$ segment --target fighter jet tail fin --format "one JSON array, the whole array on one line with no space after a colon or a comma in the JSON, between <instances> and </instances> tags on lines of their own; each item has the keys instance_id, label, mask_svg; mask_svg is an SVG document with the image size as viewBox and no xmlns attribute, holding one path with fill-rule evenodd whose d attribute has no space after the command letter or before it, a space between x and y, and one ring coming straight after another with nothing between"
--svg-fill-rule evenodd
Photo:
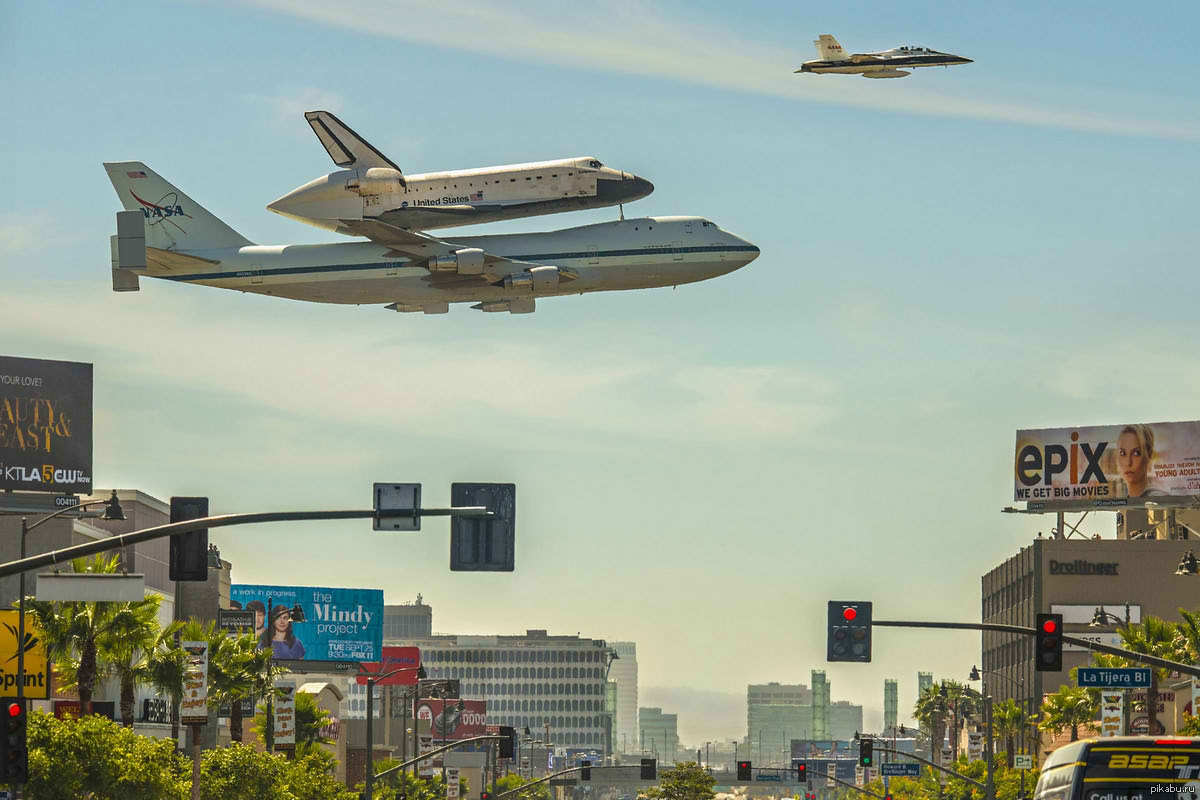
<instances>
[{"instance_id":1,"label":"fighter jet tail fin","mask_svg":"<svg viewBox=\"0 0 1200 800\"><path fill-rule=\"evenodd\" d=\"M830 61L839 61L846 60L847 56L844 50L840 44L832 35L826 34L821 34L817 40L814 40L818 54L821 60Z\"/></svg>"},{"instance_id":2,"label":"fighter jet tail fin","mask_svg":"<svg viewBox=\"0 0 1200 800\"><path fill-rule=\"evenodd\" d=\"M164 250L203 250L241 247L254 244L204 208L141 162L116 162L103 165L126 211L140 211L144 217L146 247Z\"/></svg>"}]
</instances>

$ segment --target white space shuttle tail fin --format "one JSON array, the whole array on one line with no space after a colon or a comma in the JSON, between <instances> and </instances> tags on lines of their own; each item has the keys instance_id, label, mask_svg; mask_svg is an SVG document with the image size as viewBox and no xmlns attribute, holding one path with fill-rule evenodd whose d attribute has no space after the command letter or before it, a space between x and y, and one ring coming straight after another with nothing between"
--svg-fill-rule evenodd
<instances>
[{"instance_id":1,"label":"white space shuttle tail fin","mask_svg":"<svg viewBox=\"0 0 1200 800\"><path fill-rule=\"evenodd\" d=\"M819 56L821 60L832 61L840 61L847 60L848 56L840 44L832 35L826 34L821 34L818 39L814 41Z\"/></svg>"},{"instance_id":2,"label":"white space shuttle tail fin","mask_svg":"<svg viewBox=\"0 0 1200 800\"><path fill-rule=\"evenodd\" d=\"M145 246L167 250L198 250L241 247L254 244L204 208L141 162L117 162L103 164L124 208L128 211L140 211L145 221Z\"/></svg>"}]
</instances>

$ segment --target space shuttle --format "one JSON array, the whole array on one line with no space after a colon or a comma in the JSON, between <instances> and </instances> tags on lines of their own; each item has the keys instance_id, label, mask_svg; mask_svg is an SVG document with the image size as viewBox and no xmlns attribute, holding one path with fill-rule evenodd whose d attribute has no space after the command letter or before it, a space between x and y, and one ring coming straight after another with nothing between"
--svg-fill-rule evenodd
<instances>
[{"instance_id":1,"label":"space shuttle","mask_svg":"<svg viewBox=\"0 0 1200 800\"><path fill-rule=\"evenodd\" d=\"M585 156L547 161L406 175L397 165L329 111L309 111L304 116L338 170L308 182L267 205L268 210L311 225L349 235L357 235L363 222L378 222L394 228L421 231L619 205L645 197L653 191L653 183L634 174L609 167L594 157Z\"/></svg>"}]
</instances>

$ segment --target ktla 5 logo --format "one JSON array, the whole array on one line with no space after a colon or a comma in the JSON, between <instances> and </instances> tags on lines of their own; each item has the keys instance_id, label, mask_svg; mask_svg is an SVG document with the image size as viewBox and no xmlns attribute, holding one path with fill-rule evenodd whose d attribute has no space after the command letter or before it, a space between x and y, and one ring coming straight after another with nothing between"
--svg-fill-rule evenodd
<instances>
[{"instance_id":1,"label":"ktla 5 logo","mask_svg":"<svg viewBox=\"0 0 1200 800\"><path fill-rule=\"evenodd\" d=\"M1069 470L1070 484L1087 483L1091 477L1102 484L1108 481L1099 463L1109 443L1101 442L1094 445L1086 442L1079 442L1079 432L1071 432L1072 443L1069 447L1055 444L1047 445L1043 448L1033 444L1026 445L1018 452L1016 469L1017 479L1025 486L1033 486L1041 482L1048 486L1052 483L1053 476Z\"/></svg>"}]
</instances>

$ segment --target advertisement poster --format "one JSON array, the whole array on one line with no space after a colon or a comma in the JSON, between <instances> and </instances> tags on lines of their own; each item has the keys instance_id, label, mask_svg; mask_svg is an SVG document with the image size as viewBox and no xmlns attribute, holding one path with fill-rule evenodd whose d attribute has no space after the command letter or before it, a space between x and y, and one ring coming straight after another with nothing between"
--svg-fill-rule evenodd
<instances>
[{"instance_id":1,"label":"advertisement poster","mask_svg":"<svg viewBox=\"0 0 1200 800\"><path fill-rule=\"evenodd\" d=\"M418 673L420 665L420 649L416 647L387 646L382 648L382 662L365 662L361 664L362 669L371 674L384 675L390 672L397 671L395 675L376 681L376 686L416 685L418 681ZM367 684L367 677L360 676L355 679L359 685Z\"/></svg>"},{"instance_id":2,"label":"advertisement poster","mask_svg":"<svg viewBox=\"0 0 1200 800\"><path fill-rule=\"evenodd\" d=\"M275 693L273 704L273 724L274 750L294 750L296 743L296 723L295 700L296 683L289 681L276 681L274 685Z\"/></svg>"},{"instance_id":3,"label":"advertisement poster","mask_svg":"<svg viewBox=\"0 0 1200 800\"><path fill-rule=\"evenodd\" d=\"M973 762L982 760L984 747L983 732L972 732L968 734L968 761Z\"/></svg>"},{"instance_id":4,"label":"advertisement poster","mask_svg":"<svg viewBox=\"0 0 1200 800\"><path fill-rule=\"evenodd\" d=\"M452 767L446 767L446 800L458 800L459 796L459 769Z\"/></svg>"},{"instance_id":5,"label":"advertisement poster","mask_svg":"<svg viewBox=\"0 0 1200 800\"><path fill-rule=\"evenodd\" d=\"M183 641L180 646L187 655L184 676L184 690L180 712L180 723L186 725L199 725L206 724L208 720L207 697L207 679L208 645L207 641Z\"/></svg>"},{"instance_id":6,"label":"advertisement poster","mask_svg":"<svg viewBox=\"0 0 1200 800\"><path fill-rule=\"evenodd\" d=\"M1184 498L1200 494L1200 422L1167 422L1162 423L1026 430L1017 430L1015 452L1015 500L1047 505L1050 509L1057 505L1079 508L1127 506L1138 506L1171 498Z\"/></svg>"},{"instance_id":7,"label":"advertisement poster","mask_svg":"<svg viewBox=\"0 0 1200 800\"><path fill-rule=\"evenodd\" d=\"M31 699L50 699L50 662L47 656L45 643L33 615L27 613L25 619L24 696ZM4 696L15 696L18 681L17 662L17 641L19 629L19 612L15 609L0 609L0 684L3 688Z\"/></svg>"},{"instance_id":8,"label":"advertisement poster","mask_svg":"<svg viewBox=\"0 0 1200 800\"><path fill-rule=\"evenodd\" d=\"M93 370L92 364L0 356L0 490L21 490L89 494L92 490L92 452Z\"/></svg>"},{"instance_id":9,"label":"advertisement poster","mask_svg":"<svg viewBox=\"0 0 1200 800\"><path fill-rule=\"evenodd\" d=\"M416 714L417 719L429 722L432 736L439 741L456 740L485 735L486 717L486 702L481 700L467 700L422 698L418 701Z\"/></svg>"},{"instance_id":10,"label":"advertisement poster","mask_svg":"<svg viewBox=\"0 0 1200 800\"><path fill-rule=\"evenodd\" d=\"M1124 715L1123 702L1123 691L1101 691L1100 737L1123 736Z\"/></svg>"},{"instance_id":11,"label":"advertisement poster","mask_svg":"<svg viewBox=\"0 0 1200 800\"><path fill-rule=\"evenodd\" d=\"M237 608L255 613L254 632L262 648L270 647L276 660L358 662L379 660L382 647L384 593L377 589L359 589L235 584L231 586L231 602Z\"/></svg>"},{"instance_id":12,"label":"advertisement poster","mask_svg":"<svg viewBox=\"0 0 1200 800\"><path fill-rule=\"evenodd\" d=\"M836 777L837 767L836 762L830 761L827 765L827 770L826 787L831 789L836 787L836 783L834 779Z\"/></svg>"}]
</instances>

